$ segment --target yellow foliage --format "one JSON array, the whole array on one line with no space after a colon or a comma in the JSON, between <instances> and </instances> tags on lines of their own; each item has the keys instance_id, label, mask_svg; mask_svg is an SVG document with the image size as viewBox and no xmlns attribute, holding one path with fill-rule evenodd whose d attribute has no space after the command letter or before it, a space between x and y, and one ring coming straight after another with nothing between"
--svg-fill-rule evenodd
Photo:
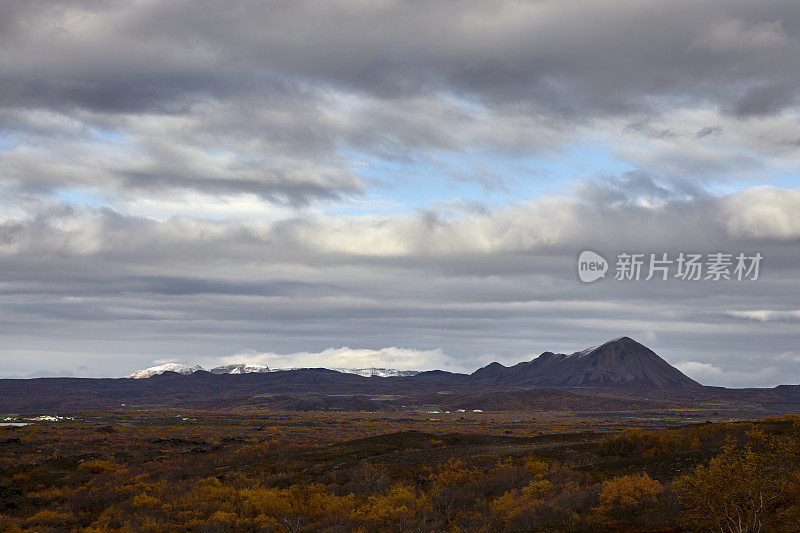
<instances>
[{"instance_id":1,"label":"yellow foliage","mask_svg":"<svg viewBox=\"0 0 800 533\"><path fill-rule=\"evenodd\" d=\"M547 474L549 470L549 466L547 462L539 460L532 458L528 458L525 462L525 467L532 476L538 477L542 477Z\"/></svg>"},{"instance_id":2,"label":"yellow foliage","mask_svg":"<svg viewBox=\"0 0 800 533\"><path fill-rule=\"evenodd\" d=\"M64 487L50 486L52 487L47 487L40 490L34 494L38 498L46 500L53 500L61 498L69 495L70 491L69 487Z\"/></svg>"},{"instance_id":3,"label":"yellow foliage","mask_svg":"<svg viewBox=\"0 0 800 533\"><path fill-rule=\"evenodd\" d=\"M607 438L603 445L607 452L624 455L639 455L643 457L651 457L676 452L686 447L685 439L678 435L661 431L644 432L641 428L632 428Z\"/></svg>"},{"instance_id":4,"label":"yellow foliage","mask_svg":"<svg viewBox=\"0 0 800 533\"><path fill-rule=\"evenodd\" d=\"M549 492L552 488L552 484L547 480L541 479L532 481L526 486L522 488L522 494L529 498L535 499L540 497Z\"/></svg>"},{"instance_id":5,"label":"yellow foliage","mask_svg":"<svg viewBox=\"0 0 800 533\"><path fill-rule=\"evenodd\" d=\"M79 465L78 470L94 474L98 474L110 471L115 469L115 465L107 460L101 460L97 459L99 460L95 460L84 462Z\"/></svg>"},{"instance_id":6,"label":"yellow foliage","mask_svg":"<svg viewBox=\"0 0 800 533\"><path fill-rule=\"evenodd\" d=\"M365 512L357 513L361 517L374 522L386 522L409 517L420 510L428 507L428 503L424 497L418 497L414 489L405 485L394 485L386 495L379 495L371 496L364 507Z\"/></svg>"},{"instance_id":7,"label":"yellow foliage","mask_svg":"<svg viewBox=\"0 0 800 533\"><path fill-rule=\"evenodd\" d=\"M319 517L332 515L349 516L354 512L355 496L351 494L341 497L331 494L320 483L310 485L293 485L287 489L260 487L240 490L238 494L242 502L242 510L246 516L255 517L261 516L270 517L301 515L312 517Z\"/></svg>"},{"instance_id":8,"label":"yellow foliage","mask_svg":"<svg viewBox=\"0 0 800 533\"><path fill-rule=\"evenodd\" d=\"M151 518L146 518L142 521L141 528L144 531L155 533L168 533L173 529L168 526Z\"/></svg>"},{"instance_id":9,"label":"yellow foliage","mask_svg":"<svg viewBox=\"0 0 800 533\"><path fill-rule=\"evenodd\" d=\"M133 499L133 506L141 508L157 508L161 506L161 502L159 499L147 494L143 493L141 494L137 494Z\"/></svg>"},{"instance_id":10,"label":"yellow foliage","mask_svg":"<svg viewBox=\"0 0 800 533\"><path fill-rule=\"evenodd\" d=\"M507 492L491 501L490 506L491 511L496 514L504 520L512 520L524 512L527 507L527 499L523 500L520 491L517 490L507 491Z\"/></svg>"},{"instance_id":11,"label":"yellow foliage","mask_svg":"<svg viewBox=\"0 0 800 533\"><path fill-rule=\"evenodd\" d=\"M270 531L273 530L279 530L281 527L281 525L276 518L271 517L264 514L260 514L252 520L253 524L259 528Z\"/></svg>"},{"instance_id":12,"label":"yellow foliage","mask_svg":"<svg viewBox=\"0 0 800 533\"><path fill-rule=\"evenodd\" d=\"M219 524L235 524L238 518L235 513L222 511L216 511L209 519L209 521Z\"/></svg>"},{"instance_id":13,"label":"yellow foliage","mask_svg":"<svg viewBox=\"0 0 800 533\"><path fill-rule=\"evenodd\" d=\"M64 526L72 522L72 515L47 509L42 509L28 519L28 524L55 527Z\"/></svg>"},{"instance_id":14,"label":"yellow foliage","mask_svg":"<svg viewBox=\"0 0 800 533\"><path fill-rule=\"evenodd\" d=\"M609 481L605 482L599 497L601 505L608 509L625 510L657 502L657 499L664 489L659 482L650 478L646 473L639 475L628 475L616 477Z\"/></svg>"},{"instance_id":15,"label":"yellow foliage","mask_svg":"<svg viewBox=\"0 0 800 533\"><path fill-rule=\"evenodd\" d=\"M452 459L447 463L437 472L429 475L428 478L433 486L438 489L468 482L481 476L481 474L476 468L466 468L461 461Z\"/></svg>"},{"instance_id":16,"label":"yellow foliage","mask_svg":"<svg viewBox=\"0 0 800 533\"><path fill-rule=\"evenodd\" d=\"M211 478L206 478L200 488L201 496L208 501L231 501L237 494L236 488L224 485L216 478L210 477Z\"/></svg>"},{"instance_id":17,"label":"yellow foliage","mask_svg":"<svg viewBox=\"0 0 800 533\"><path fill-rule=\"evenodd\" d=\"M797 475L800 465L800 453L797 442L784 437L769 436L757 431L752 431L748 433L749 443L741 449L731 444L724 447L722 453L710 460L708 464L699 466L692 475L682 476L673 485L685 509L684 516L689 525L703 529L720 529L726 527L728 520L743 525L746 531L765 529L780 531L795 531L800 515L800 479Z\"/></svg>"},{"instance_id":18,"label":"yellow foliage","mask_svg":"<svg viewBox=\"0 0 800 533\"><path fill-rule=\"evenodd\" d=\"M293 508L287 491L281 489L273 488L258 487L253 489L245 489L239 492L243 499L243 510L248 515L254 516L258 515L271 516L277 516L292 513Z\"/></svg>"},{"instance_id":19,"label":"yellow foliage","mask_svg":"<svg viewBox=\"0 0 800 533\"><path fill-rule=\"evenodd\" d=\"M791 422L793 423L800 422L800 414L784 414L786 415L774 416L768 416L763 419L764 422L772 423Z\"/></svg>"}]
</instances>

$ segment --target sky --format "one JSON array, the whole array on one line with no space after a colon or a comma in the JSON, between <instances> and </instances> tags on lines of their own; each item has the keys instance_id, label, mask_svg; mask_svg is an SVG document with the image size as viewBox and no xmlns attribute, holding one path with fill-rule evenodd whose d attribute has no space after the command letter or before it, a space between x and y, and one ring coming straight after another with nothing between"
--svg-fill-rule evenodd
<instances>
[{"instance_id":1,"label":"sky","mask_svg":"<svg viewBox=\"0 0 800 533\"><path fill-rule=\"evenodd\" d=\"M0 376L123 376L134 370L170 361L207 366L246 360L272 366L386 367L470 372L495 360L510 365L548 351L569 353L624 335L630 335L703 384L739 387L800 383L800 4L794 1L393 1L36 1L0 0ZM617 259L623 252L676 258L682 253L762 255L757 279L677 279L615 279ZM577 258L586 249L608 261L606 277L587 284L579 280Z\"/></svg>"}]
</instances>

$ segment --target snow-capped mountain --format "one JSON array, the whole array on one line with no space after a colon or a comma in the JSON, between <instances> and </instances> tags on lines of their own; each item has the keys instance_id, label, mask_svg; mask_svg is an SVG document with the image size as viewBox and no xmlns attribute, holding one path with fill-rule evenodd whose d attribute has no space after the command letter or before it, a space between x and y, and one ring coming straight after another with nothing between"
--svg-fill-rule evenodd
<instances>
[{"instance_id":1,"label":"snow-capped mountain","mask_svg":"<svg viewBox=\"0 0 800 533\"><path fill-rule=\"evenodd\" d=\"M125 377L137 379L148 378L166 372L174 372L185 375L191 374L198 371L206 371L206 369L198 365L189 365L177 363L168 363L133 372ZM234 363L213 368L207 371L214 374L238 374L275 372L293 370L298 370L298 368L273 368L263 365L244 363ZM331 368L329 369L342 373L354 374L365 377L408 377L419 373L419 371L411 370L403 370L384 368Z\"/></svg>"},{"instance_id":2,"label":"snow-capped mountain","mask_svg":"<svg viewBox=\"0 0 800 533\"><path fill-rule=\"evenodd\" d=\"M332 370L343 373L356 374L365 377L406 377L415 375L419 373L419 371L411 370L402 370L383 368L362 368L358 369L344 368L332 368L329 370Z\"/></svg>"},{"instance_id":3,"label":"snow-capped mountain","mask_svg":"<svg viewBox=\"0 0 800 533\"><path fill-rule=\"evenodd\" d=\"M213 368L208 371L214 374L235 374L258 373L264 373L272 371L268 366L255 364L241 363L234 363Z\"/></svg>"},{"instance_id":4,"label":"snow-capped mountain","mask_svg":"<svg viewBox=\"0 0 800 533\"><path fill-rule=\"evenodd\" d=\"M150 367L142 370L138 370L124 377L136 379L148 378L166 372L173 372L185 375L191 374L197 371L204 370L200 365L189 365L178 363L167 363L161 365Z\"/></svg>"}]
</instances>

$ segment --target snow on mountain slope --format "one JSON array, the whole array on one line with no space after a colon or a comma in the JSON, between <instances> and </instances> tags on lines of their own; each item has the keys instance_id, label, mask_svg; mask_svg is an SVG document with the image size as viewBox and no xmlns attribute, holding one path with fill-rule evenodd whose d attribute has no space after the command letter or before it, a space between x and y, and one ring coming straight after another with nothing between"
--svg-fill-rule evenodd
<instances>
[{"instance_id":1,"label":"snow on mountain slope","mask_svg":"<svg viewBox=\"0 0 800 533\"><path fill-rule=\"evenodd\" d=\"M136 379L148 378L166 372L174 372L185 375L191 374L197 371L204 370L200 365L189 365L178 363L167 363L161 365L150 367L142 370L138 370L124 377Z\"/></svg>"},{"instance_id":2,"label":"snow on mountain slope","mask_svg":"<svg viewBox=\"0 0 800 533\"><path fill-rule=\"evenodd\" d=\"M200 371L206 371L203 367L196 365L189 365L177 363L167 363L134 372L124 377L137 379L148 378L166 372L174 372L185 375ZM244 363L235 363L212 368L209 372L216 374L235 374L262 373L293 370L298 370L298 368L283 368L273 369L264 365ZM418 371L381 368L360 368L356 369L346 368L331 368L331 370L343 373L354 374L366 377L403 377L412 376L419 373Z\"/></svg>"},{"instance_id":3,"label":"snow on mountain slope","mask_svg":"<svg viewBox=\"0 0 800 533\"><path fill-rule=\"evenodd\" d=\"M365 377L406 377L415 375L419 373L419 371L409 370L402 370L382 368L362 368L358 369L346 368L332 368L330 369L338 372L356 374Z\"/></svg>"},{"instance_id":4,"label":"snow on mountain slope","mask_svg":"<svg viewBox=\"0 0 800 533\"><path fill-rule=\"evenodd\" d=\"M213 368L209 371L213 374L235 374L258 373L264 373L272 371L268 366L262 365L243 363L239 363L237 364L233 364L225 365Z\"/></svg>"}]
</instances>

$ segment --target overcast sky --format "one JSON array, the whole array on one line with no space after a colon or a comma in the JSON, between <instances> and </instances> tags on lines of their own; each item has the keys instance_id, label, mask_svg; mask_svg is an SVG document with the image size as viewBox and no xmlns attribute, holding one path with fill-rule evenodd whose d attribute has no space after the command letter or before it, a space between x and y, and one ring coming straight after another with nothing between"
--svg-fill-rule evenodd
<instances>
[{"instance_id":1,"label":"overcast sky","mask_svg":"<svg viewBox=\"0 0 800 533\"><path fill-rule=\"evenodd\" d=\"M800 3L793 1L362 1L332 2L36 1L0 0L0 375L119 376L166 360L205 366L247 360L275 366L373 366L470 371L495 360L509 365L548 350L568 353L623 335L634 337L702 383L734 387L800 383ZM758 279L710 281L614 280L616 254L681 252L762 254ZM585 285L577 278L577 256L588 248L611 262L606 278Z\"/></svg>"}]
</instances>

